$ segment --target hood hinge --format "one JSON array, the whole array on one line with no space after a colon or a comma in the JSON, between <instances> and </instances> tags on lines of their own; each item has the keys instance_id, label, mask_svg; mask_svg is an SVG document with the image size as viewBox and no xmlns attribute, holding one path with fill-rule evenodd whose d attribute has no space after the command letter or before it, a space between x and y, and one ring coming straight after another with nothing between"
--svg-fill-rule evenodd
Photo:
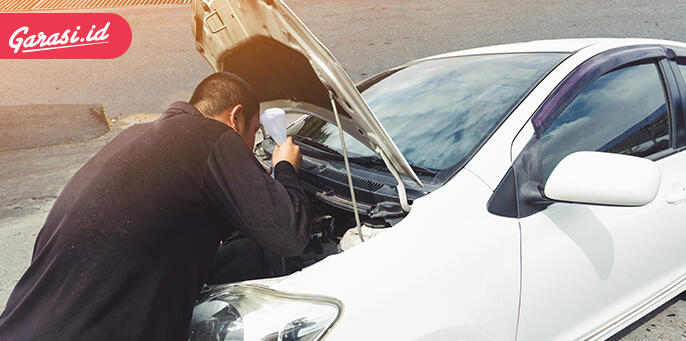
<instances>
[{"instance_id":1,"label":"hood hinge","mask_svg":"<svg viewBox=\"0 0 686 341\"><path fill-rule=\"evenodd\" d=\"M210 30L211 33L215 34L225 29L226 29L226 25L218 13L216 9L204 16L204 21L207 26ZM214 28L211 19L210 21L211 18L215 18L217 19L213 21L218 21L218 23L219 27Z\"/></svg>"}]
</instances>

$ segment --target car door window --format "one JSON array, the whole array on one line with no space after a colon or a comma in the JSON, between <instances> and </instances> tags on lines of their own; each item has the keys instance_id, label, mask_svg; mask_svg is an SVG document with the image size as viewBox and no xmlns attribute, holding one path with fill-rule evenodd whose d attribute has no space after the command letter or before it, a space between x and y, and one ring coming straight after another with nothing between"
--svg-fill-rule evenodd
<instances>
[{"instance_id":1,"label":"car door window","mask_svg":"<svg viewBox=\"0 0 686 341\"><path fill-rule=\"evenodd\" d=\"M565 156L578 151L599 151L625 154L644 157L666 149L670 147L670 125L666 98L662 81L656 63L629 66L607 73L592 82L567 106L553 123L541 136L541 159L545 181L554 168Z\"/></svg>"}]
</instances>

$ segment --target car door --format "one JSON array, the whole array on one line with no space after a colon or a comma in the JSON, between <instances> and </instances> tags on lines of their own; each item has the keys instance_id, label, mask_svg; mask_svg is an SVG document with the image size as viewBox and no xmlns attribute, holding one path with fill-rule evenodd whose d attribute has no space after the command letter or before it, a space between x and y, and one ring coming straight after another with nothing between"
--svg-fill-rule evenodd
<instances>
[{"instance_id":1,"label":"car door","mask_svg":"<svg viewBox=\"0 0 686 341\"><path fill-rule=\"evenodd\" d=\"M678 130L679 134L678 139L682 139L686 140L686 127L683 126L686 120L686 48L682 47L671 47L669 52L675 55L668 63L671 67L681 100L681 113L675 109L675 121L677 121L677 125L681 125L685 129ZM671 183L666 184L672 188L666 201L672 206L678 207L682 211L686 211L686 177L679 176ZM675 258L677 264L673 270L673 277L678 277L678 283L686 282L686 245L681 241L675 241ZM686 169L682 162L676 167L682 167L674 171L682 173L686 173ZM686 158L686 151L679 154L675 159L681 159ZM686 223L683 223L684 229L686 229Z\"/></svg>"},{"instance_id":2,"label":"car door","mask_svg":"<svg viewBox=\"0 0 686 341\"><path fill-rule=\"evenodd\" d=\"M592 58L569 75L539 109L517 139L530 139L512 166L518 193L518 213L522 237L522 286L518 340L589 339L606 337L639 315L650 303L665 298L664 290L681 277L684 261L676 256L686 239L686 209L673 193L680 193L686 180L686 153L681 152L683 115L677 83L663 48L656 46L645 46L612 50ZM575 151L597 151L626 154L655 160L661 172L661 184L656 198L651 203L641 207L618 207L528 200L526 204L521 198L526 189L520 184L528 184L542 193L548 176L561 159Z\"/></svg>"}]
</instances>

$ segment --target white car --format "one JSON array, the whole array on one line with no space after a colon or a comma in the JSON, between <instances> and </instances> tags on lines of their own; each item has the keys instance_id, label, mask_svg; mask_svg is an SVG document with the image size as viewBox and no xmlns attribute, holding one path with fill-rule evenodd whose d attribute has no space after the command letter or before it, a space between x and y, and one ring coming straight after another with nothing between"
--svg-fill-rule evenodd
<instances>
[{"instance_id":1,"label":"white car","mask_svg":"<svg viewBox=\"0 0 686 341\"><path fill-rule=\"evenodd\" d=\"M193 29L199 51L216 71L232 71L250 82L262 100L262 108L279 107L290 113L306 114L289 127L305 156L299 176L315 207L311 242L303 256L283 260L281 277L209 287L202 292L193 315L189 340L560 340L607 338L686 289L686 115L686 43L639 39L591 39L539 41L466 50L414 61L373 77L355 86L331 54L280 0L194 0ZM268 137L256 147L257 158L267 163L274 143Z\"/></svg>"}]
</instances>

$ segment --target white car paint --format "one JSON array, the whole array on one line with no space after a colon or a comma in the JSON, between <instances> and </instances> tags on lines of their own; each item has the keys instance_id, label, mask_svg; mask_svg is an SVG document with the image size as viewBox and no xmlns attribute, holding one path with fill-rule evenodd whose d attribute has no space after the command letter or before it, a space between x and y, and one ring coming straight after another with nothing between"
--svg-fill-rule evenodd
<instances>
[{"instance_id":1,"label":"white car paint","mask_svg":"<svg viewBox=\"0 0 686 341\"><path fill-rule=\"evenodd\" d=\"M373 339L480 340L546 340L605 339L685 289L686 230L681 226L686 217L686 205L683 201L665 208L666 197L685 184L686 158L681 153L657 161L662 177L657 199L643 207L610 207L558 203L543 212L521 219L499 217L486 212L486 203L492 192L533 133L529 119L549 93L576 67L594 55L617 47L666 42L640 39L599 39L588 41L571 40L567 50L563 40L551 47L550 51L567 51L591 43L560 64L535 88L458 175L440 189L416 201L410 214L390 231L346 252L328 258L271 286L278 290L338 297L344 304L343 315L330 331L327 340ZM525 44L538 52L545 51L544 44L526 43L474 50L476 54L527 51ZM657 250L674 250L666 260ZM519 302L520 270L521 274L521 307Z\"/></svg>"},{"instance_id":2,"label":"white car paint","mask_svg":"<svg viewBox=\"0 0 686 341\"><path fill-rule=\"evenodd\" d=\"M666 44L685 47L682 43L640 39L577 39L532 42L488 47L450 53L429 58L516 52L574 52L536 86L462 170L441 188L415 201L407 217L388 231L342 253L331 256L297 273L278 279L252 281L283 292L329 296L342 301L343 309L340 317L326 335L326 340L544 340L604 339L686 288L686 230L682 227L686 217L686 171L686 153L677 153L655 161L660 170L660 185L655 200L642 207L618 207L557 203L540 212L521 219L501 217L487 212L487 203L493 192L534 133L530 120L535 111L569 73L591 57L610 49L641 44Z\"/></svg>"},{"instance_id":3,"label":"white car paint","mask_svg":"<svg viewBox=\"0 0 686 341\"><path fill-rule=\"evenodd\" d=\"M548 198L565 202L584 203L591 203L620 206L642 206L648 204L654 200L660 185L660 170L652 160L625 155L597 152L581 151L569 155L559 162L551 174L545 185L545 194Z\"/></svg>"},{"instance_id":4,"label":"white car paint","mask_svg":"<svg viewBox=\"0 0 686 341\"><path fill-rule=\"evenodd\" d=\"M330 257L302 271L287 277L271 288L288 292L301 292L335 297L344 303L344 313L330 333L326 340L410 340L414 339L447 340L463 339L468 340L496 340L515 339L519 286L519 231L516 219L499 217L488 213L484 204L493 192L468 170L460 173L445 186L416 201L410 214L389 231L347 251ZM473 309L484 306L484 302L498 302L497 306L484 309ZM468 194L457 197L456 192ZM454 216L459 211L459 220Z\"/></svg>"},{"instance_id":5,"label":"white car paint","mask_svg":"<svg viewBox=\"0 0 686 341\"><path fill-rule=\"evenodd\" d=\"M665 301L653 296L671 285L686 273L684 251L686 207L667 204L666 198L673 191L672 184L686 181L686 157L679 153L657 161L662 177L660 189L655 200L643 207L618 207L555 203L542 212L520 220L522 232L522 301L519 333L521 340L564 339L601 339L611 335L606 328L616 331L641 316L629 316L633 310L645 304L655 307ZM675 295L684 290L684 282L676 284L680 288L670 293Z\"/></svg>"}]
</instances>

